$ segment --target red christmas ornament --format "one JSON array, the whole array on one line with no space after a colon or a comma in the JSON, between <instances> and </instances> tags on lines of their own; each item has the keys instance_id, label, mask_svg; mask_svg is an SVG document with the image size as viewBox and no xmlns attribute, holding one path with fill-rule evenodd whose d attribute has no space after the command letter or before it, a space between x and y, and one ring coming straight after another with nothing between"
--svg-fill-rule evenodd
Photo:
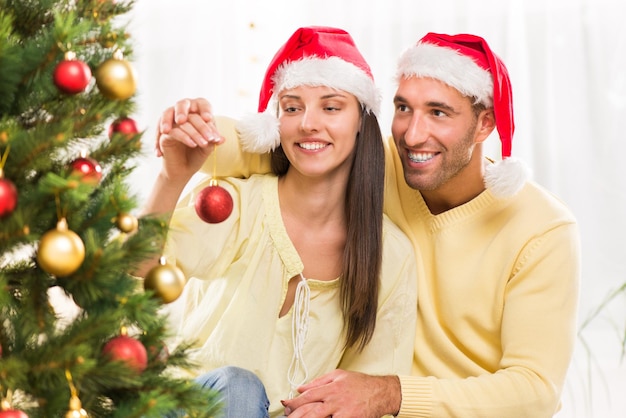
<instances>
[{"instance_id":1,"label":"red christmas ornament","mask_svg":"<svg viewBox=\"0 0 626 418\"><path fill-rule=\"evenodd\" d=\"M208 223L219 223L224 221L231 214L233 207L233 201L231 196L227 190L218 185L216 180L212 179L207 187L206 187L200 191L195 200L195 209L198 216L204 221Z\"/></svg>"},{"instance_id":2,"label":"red christmas ornament","mask_svg":"<svg viewBox=\"0 0 626 418\"><path fill-rule=\"evenodd\" d=\"M27 414L22 411L18 410L9 409L0 411L0 418L29 418Z\"/></svg>"},{"instance_id":3,"label":"red christmas ornament","mask_svg":"<svg viewBox=\"0 0 626 418\"><path fill-rule=\"evenodd\" d=\"M102 177L102 171L101 167L98 162L94 159L86 156L82 156L71 162L72 175L80 177L82 182L88 184L94 185L98 184Z\"/></svg>"},{"instance_id":4,"label":"red christmas ornament","mask_svg":"<svg viewBox=\"0 0 626 418\"><path fill-rule=\"evenodd\" d=\"M10 215L15 209L17 205L18 198L18 194L17 190L15 186L11 181L7 179L2 176L2 169L0 169L0 218Z\"/></svg>"},{"instance_id":5,"label":"red christmas ornament","mask_svg":"<svg viewBox=\"0 0 626 418\"><path fill-rule=\"evenodd\" d=\"M108 341L105 345L102 350L103 355L113 361L123 361L132 369L139 373L143 372L147 366L147 353L146 349L141 342L127 335L120 335Z\"/></svg>"},{"instance_id":6,"label":"red christmas ornament","mask_svg":"<svg viewBox=\"0 0 626 418\"><path fill-rule=\"evenodd\" d=\"M53 80L58 89L67 94L76 94L84 91L91 79L92 75L90 67L85 63L75 58L75 54L72 52L66 52L64 60L58 63L53 72Z\"/></svg>"},{"instance_id":7,"label":"red christmas ornament","mask_svg":"<svg viewBox=\"0 0 626 418\"><path fill-rule=\"evenodd\" d=\"M109 127L109 138L112 138L113 135L117 133L123 134L129 139L138 133L136 122L132 119L127 117L121 117L114 121Z\"/></svg>"}]
</instances>

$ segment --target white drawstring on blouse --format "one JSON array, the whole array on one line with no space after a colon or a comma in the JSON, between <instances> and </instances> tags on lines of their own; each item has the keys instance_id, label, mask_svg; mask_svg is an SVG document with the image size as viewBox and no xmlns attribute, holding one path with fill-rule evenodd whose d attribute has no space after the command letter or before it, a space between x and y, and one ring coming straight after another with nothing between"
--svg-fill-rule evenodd
<instances>
[{"instance_id":1,"label":"white drawstring on blouse","mask_svg":"<svg viewBox=\"0 0 626 418\"><path fill-rule=\"evenodd\" d=\"M297 387L305 383L308 378L308 371L302 354L308 330L310 294L310 289L306 280L302 274L300 274L301 281L298 284L296 289L293 309L292 324L292 331L293 353L292 360L288 372L288 379L291 386L290 398L294 398ZM296 380L299 373L303 373L302 379Z\"/></svg>"}]
</instances>

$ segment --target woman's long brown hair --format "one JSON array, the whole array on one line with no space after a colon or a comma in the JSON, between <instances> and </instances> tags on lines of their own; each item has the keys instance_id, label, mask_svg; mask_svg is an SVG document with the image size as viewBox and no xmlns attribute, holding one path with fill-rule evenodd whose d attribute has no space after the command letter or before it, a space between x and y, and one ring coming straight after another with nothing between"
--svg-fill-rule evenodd
<instances>
[{"instance_id":1,"label":"woman's long brown hair","mask_svg":"<svg viewBox=\"0 0 626 418\"><path fill-rule=\"evenodd\" d=\"M356 346L359 351L369 342L375 329L382 260L382 243L384 168L384 150L381 130L376 116L364 110L361 117L361 123L356 143L354 158L348 181L346 197L347 238L344 253L342 271L340 282L340 296L346 334L346 347ZM286 173L290 164L280 145L271 155L271 166L274 173L280 176Z\"/></svg>"}]
</instances>

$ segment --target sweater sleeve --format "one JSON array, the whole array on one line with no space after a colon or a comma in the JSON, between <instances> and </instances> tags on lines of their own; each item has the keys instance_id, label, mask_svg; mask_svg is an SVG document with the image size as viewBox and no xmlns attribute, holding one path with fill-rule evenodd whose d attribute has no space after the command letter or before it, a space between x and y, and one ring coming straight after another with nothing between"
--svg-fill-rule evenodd
<instances>
[{"instance_id":1,"label":"sweater sleeve","mask_svg":"<svg viewBox=\"0 0 626 418\"><path fill-rule=\"evenodd\" d=\"M400 376L402 391L402 404L398 417L477 417L486 418L529 417L536 418L553 416L560 407L559 399L575 344L577 310L579 290L579 238L576 224L565 222L529 241L519 254L515 268L507 285L502 315L501 340L502 354L498 370L473 377L462 378L443 378L412 376Z\"/></svg>"},{"instance_id":2,"label":"sweater sleeve","mask_svg":"<svg viewBox=\"0 0 626 418\"><path fill-rule=\"evenodd\" d=\"M376 325L372 339L361 352L351 349L347 349L338 368L377 375L404 374L410 373L414 344L417 309L417 273L414 254L412 245L403 233L386 219L384 237L384 249L380 291Z\"/></svg>"}]
</instances>

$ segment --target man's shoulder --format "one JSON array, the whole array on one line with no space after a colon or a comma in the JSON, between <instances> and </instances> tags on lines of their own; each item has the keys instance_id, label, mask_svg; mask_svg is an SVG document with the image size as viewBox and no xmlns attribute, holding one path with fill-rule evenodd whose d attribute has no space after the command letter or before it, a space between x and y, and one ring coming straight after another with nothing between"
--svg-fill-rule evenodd
<instances>
[{"instance_id":1,"label":"man's shoulder","mask_svg":"<svg viewBox=\"0 0 626 418\"><path fill-rule=\"evenodd\" d=\"M527 183L517 195L511 199L511 206L509 209L515 211L515 218L522 220L527 220L537 226L542 225L573 224L577 223L576 217L565 201L549 190L545 187L534 181L528 181Z\"/></svg>"}]
</instances>

